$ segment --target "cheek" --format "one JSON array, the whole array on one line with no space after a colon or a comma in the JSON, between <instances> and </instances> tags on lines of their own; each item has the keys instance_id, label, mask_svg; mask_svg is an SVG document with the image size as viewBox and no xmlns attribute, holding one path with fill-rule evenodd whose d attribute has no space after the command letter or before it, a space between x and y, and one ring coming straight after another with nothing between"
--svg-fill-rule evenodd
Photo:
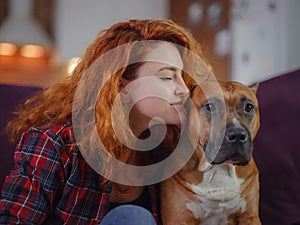
<instances>
[{"instance_id":1,"label":"cheek","mask_svg":"<svg viewBox=\"0 0 300 225\"><path fill-rule=\"evenodd\" d=\"M253 117L253 120L250 125L250 129L252 141L254 139L259 129L260 125L260 117L258 113L257 113L255 117L254 119Z\"/></svg>"},{"instance_id":2,"label":"cheek","mask_svg":"<svg viewBox=\"0 0 300 225\"><path fill-rule=\"evenodd\" d=\"M193 141L196 141L203 146L205 144L209 141L209 139L211 132L211 125L210 123L205 116L200 113L199 110L195 109L191 109L189 121L189 129L191 137Z\"/></svg>"},{"instance_id":3,"label":"cheek","mask_svg":"<svg viewBox=\"0 0 300 225\"><path fill-rule=\"evenodd\" d=\"M176 108L169 104L169 102L159 98L154 98L150 97L145 99L144 99L135 104L133 109L131 112L137 115L141 115L145 116L149 118L159 117L160 118L167 124L183 124L185 120L186 116L186 113L185 108L182 107Z\"/></svg>"},{"instance_id":4,"label":"cheek","mask_svg":"<svg viewBox=\"0 0 300 225\"><path fill-rule=\"evenodd\" d=\"M200 125L200 136L201 144L206 144L208 143L211 136L212 128L210 123L206 120L202 119L202 121L201 119L199 123ZM212 135L215 136L217 135Z\"/></svg>"},{"instance_id":5,"label":"cheek","mask_svg":"<svg viewBox=\"0 0 300 225\"><path fill-rule=\"evenodd\" d=\"M137 103L141 101L147 101L148 98L152 98L156 97L169 102L172 100L174 93L174 85L171 85L171 82L167 83L169 82L162 81L157 78L155 79L145 79L141 80L133 81L134 83L131 84L130 88L128 88L128 92L130 93L131 99L133 103Z\"/></svg>"},{"instance_id":6,"label":"cheek","mask_svg":"<svg viewBox=\"0 0 300 225\"><path fill-rule=\"evenodd\" d=\"M196 141L198 140L200 132L200 118L197 109L191 109L189 117L189 131L192 139Z\"/></svg>"},{"instance_id":7,"label":"cheek","mask_svg":"<svg viewBox=\"0 0 300 225\"><path fill-rule=\"evenodd\" d=\"M153 117L165 114L170 109L170 105L166 100L156 97L147 97L137 102L134 106L135 110L147 116L149 116Z\"/></svg>"}]
</instances>

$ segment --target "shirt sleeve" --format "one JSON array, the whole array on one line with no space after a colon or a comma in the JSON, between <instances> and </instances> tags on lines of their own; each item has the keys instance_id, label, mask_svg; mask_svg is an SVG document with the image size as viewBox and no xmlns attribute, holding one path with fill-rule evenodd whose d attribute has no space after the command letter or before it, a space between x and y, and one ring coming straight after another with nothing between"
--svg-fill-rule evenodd
<instances>
[{"instance_id":1,"label":"shirt sleeve","mask_svg":"<svg viewBox=\"0 0 300 225\"><path fill-rule=\"evenodd\" d=\"M32 128L23 134L14 154L14 165L10 173L6 178L2 191L2 195L0 203L0 224L42 224L52 212L62 192L65 179L65 175L64 166L59 153L63 151L63 145L60 145L56 139L37 129Z\"/></svg>"}]
</instances>

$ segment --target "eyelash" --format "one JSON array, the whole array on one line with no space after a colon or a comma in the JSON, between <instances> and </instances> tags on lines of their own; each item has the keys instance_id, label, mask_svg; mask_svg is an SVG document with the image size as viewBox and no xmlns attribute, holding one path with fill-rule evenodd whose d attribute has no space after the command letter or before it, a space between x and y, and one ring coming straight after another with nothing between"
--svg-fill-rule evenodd
<instances>
[{"instance_id":1,"label":"eyelash","mask_svg":"<svg viewBox=\"0 0 300 225\"><path fill-rule=\"evenodd\" d=\"M160 77L161 80L167 81L168 80L172 80L174 78L170 77Z\"/></svg>"}]
</instances>

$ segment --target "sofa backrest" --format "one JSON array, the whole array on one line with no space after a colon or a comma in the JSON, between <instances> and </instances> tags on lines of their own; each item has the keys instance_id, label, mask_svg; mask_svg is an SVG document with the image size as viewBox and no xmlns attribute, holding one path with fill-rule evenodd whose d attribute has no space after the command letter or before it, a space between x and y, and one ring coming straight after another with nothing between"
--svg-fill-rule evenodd
<instances>
[{"instance_id":1,"label":"sofa backrest","mask_svg":"<svg viewBox=\"0 0 300 225\"><path fill-rule=\"evenodd\" d=\"M293 72L276 77L272 79L261 82L258 91L258 97L260 106L261 120L261 126L254 143L254 157L260 172L260 215L264 225L300 225L300 119L300 69ZM3 182L11 167L13 159L14 146L9 144L7 135L3 131L6 124L12 117L12 112L26 99L42 89L34 87L24 87L8 85L0 85L0 163L1 167L0 174L0 189L2 189Z\"/></svg>"},{"instance_id":2,"label":"sofa backrest","mask_svg":"<svg viewBox=\"0 0 300 225\"><path fill-rule=\"evenodd\" d=\"M257 136L254 142L254 156L260 172L260 213L262 221L264 225L300 225L300 69L265 81L260 83L258 95L261 117L261 126Z\"/></svg>"},{"instance_id":3,"label":"sofa backrest","mask_svg":"<svg viewBox=\"0 0 300 225\"><path fill-rule=\"evenodd\" d=\"M13 162L13 154L15 146L12 146L9 141L5 129L6 125L9 120L13 118L13 113L20 105L23 102L31 96L32 96L36 93L42 89L35 87L31 87L19 86L0 84L0 167L1 165L0 174L0 190L2 189L3 183L7 174L8 174ZM1 190L0 195L1 197Z\"/></svg>"}]
</instances>

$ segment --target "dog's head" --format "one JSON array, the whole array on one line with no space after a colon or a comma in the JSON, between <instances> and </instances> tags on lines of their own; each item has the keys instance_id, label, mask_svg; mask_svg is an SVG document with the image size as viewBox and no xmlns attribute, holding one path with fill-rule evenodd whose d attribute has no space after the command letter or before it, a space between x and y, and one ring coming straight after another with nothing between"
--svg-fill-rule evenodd
<instances>
[{"instance_id":1,"label":"dog's head","mask_svg":"<svg viewBox=\"0 0 300 225\"><path fill-rule=\"evenodd\" d=\"M193 89L191 98L194 105L190 110L189 123L189 128L191 135L195 134L199 134L198 141L198 148L204 151L207 162L214 164L220 164L225 162L229 162L238 165L246 165L251 159L253 148L253 141L259 128L259 119L258 101L256 97L258 86L248 87L240 83L234 82L213 82L207 81Z\"/></svg>"}]
</instances>

